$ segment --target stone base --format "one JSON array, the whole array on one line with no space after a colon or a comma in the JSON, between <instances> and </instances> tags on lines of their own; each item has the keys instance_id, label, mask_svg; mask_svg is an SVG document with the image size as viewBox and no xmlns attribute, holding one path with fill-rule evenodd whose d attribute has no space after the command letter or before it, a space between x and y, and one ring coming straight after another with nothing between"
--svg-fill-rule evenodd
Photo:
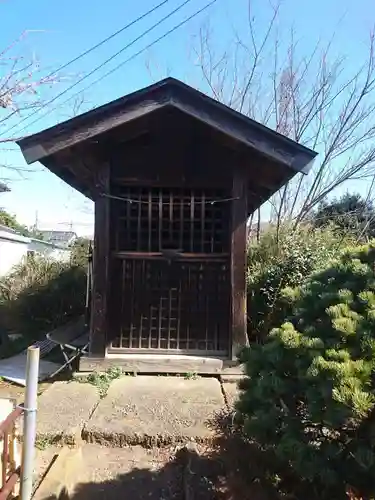
<instances>
[{"instance_id":1,"label":"stone base","mask_svg":"<svg viewBox=\"0 0 375 500\"><path fill-rule=\"evenodd\" d=\"M190 374L194 373L202 375L243 375L242 367L233 361L216 358L182 355L127 354L118 355L108 354L102 358L86 356L81 357L79 364L79 372L91 372L95 371L102 372L112 367L121 367L124 372L140 374Z\"/></svg>"},{"instance_id":2,"label":"stone base","mask_svg":"<svg viewBox=\"0 0 375 500\"><path fill-rule=\"evenodd\" d=\"M37 442L44 445L57 444L63 444L74 445L80 441L82 428L98 404L100 399L97 388L92 385L75 382L56 382L40 396L38 400L37 433Z\"/></svg>"},{"instance_id":3,"label":"stone base","mask_svg":"<svg viewBox=\"0 0 375 500\"><path fill-rule=\"evenodd\" d=\"M238 388L237 384L231 383L223 383L222 386L222 390L225 400L226 403L229 409L234 409L235 404L239 398L240 392Z\"/></svg>"},{"instance_id":4,"label":"stone base","mask_svg":"<svg viewBox=\"0 0 375 500\"><path fill-rule=\"evenodd\" d=\"M198 442L208 442L215 436L213 425L217 414L221 412L224 406L224 400L220 384L218 379L205 377L187 380L181 377L168 377L140 376L138 377L126 377L113 381L106 396L99 404L83 431L83 439L88 442L115 447L121 447L131 445L141 445L146 447L167 445L187 442L191 440Z\"/></svg>"}]
</instances>

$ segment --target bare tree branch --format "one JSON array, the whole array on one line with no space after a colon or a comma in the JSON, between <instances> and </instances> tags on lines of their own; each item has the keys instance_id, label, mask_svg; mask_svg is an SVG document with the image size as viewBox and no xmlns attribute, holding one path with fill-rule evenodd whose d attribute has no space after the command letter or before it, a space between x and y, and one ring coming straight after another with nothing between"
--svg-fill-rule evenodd
<instances>
[{"instance_id":1,"label":"bare tree branch","mask_svg":"<svg viewBox=\"0 0 375 500\"><path fill-rule=\"evenodd\" d=\"M36 110L43 106L47 99L43 97L45 92L49 90L62 79L60 75L45 76L41 70L39 63L33 56L27 57L24 52L22 43L31 32L26 30L21 35L2 50L0 50L0 145L14 142L17 137L7 135L5 130L17 123L17 118L22 116L26 113ZM14 166L3 163L2 168L20 175L26 173L34 172L35 169ZM0 147L0 152L5 152L11 148L7 147Z\"/></svg>"},{"instance_id":2,"label":"bare tree branch","mask_svg":"<svg viewBox=\"0 0 375 500\"><path fill-rule=\"evenodd\" d=\"M370 33L367 62L361 63L350 73L347 67L355 67L352 61L348 62L344 56L331 56L335 33L324 47L319 39L309 53L302 53L295 30L291 29L288 44L280 31L280 4L270 6L267 24L259 24L255 5L257 0L248 0L248 29L242 31L234 29L231 44L220 51L213 30L207 27L201 28L195 49L196 63L201 73L204 86L210 91L213 97L299 142L318 151L319 155L311 173L307 176L297 176L271 199L271 211L279 226L285 218L294 220L297 225L326 197L349 180L373 178L375 174L375 50L374 32ZM264 19L264 2L259 2L256 7L262 10L262 19Z\"/></svg>"}]
</instances>

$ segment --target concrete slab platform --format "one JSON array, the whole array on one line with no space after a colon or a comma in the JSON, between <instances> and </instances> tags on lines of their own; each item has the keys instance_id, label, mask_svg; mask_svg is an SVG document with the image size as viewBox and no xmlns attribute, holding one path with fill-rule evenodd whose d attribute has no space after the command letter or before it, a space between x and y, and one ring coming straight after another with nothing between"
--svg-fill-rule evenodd
<instances>
[{"instance_id":1,"label":"concrete slab platform","mask_svg":"<svg viewBox=\"0 0 375 500\"><path fill-rule=\"evenodd\" d=\"M77 479L80 475L84 465L82 457L82 452L81 448L72 449L64 446L60 451L55 460L52 462L50 467L41 481L33 496L33 500L48 500L64 498L67 496L70 498L70 494L74 489Z\"/></svg>"},{"instance_id":2,"label":"concrete slab platform","mask_svg":"<svg viewBox=\"0 0 375 500\"><path fill-rule=\"evenodd\" d=\"M73 500L117 500L121 499L142 500L181 499L181 467L173 455L173 450L159 449L148 450L139 446L123 448L111 448L88 444L82 447L82 458L83 466L75 477L75 485L69 488L68 499ZM55 497L49 496L49 500ZM46 500L45 497L38 500Z\"/></svg>"},{"instance_id":3,"label":"concrete slab platform","mask_svg":"<svg viewBox=\"0 0 375 500\"><path fill-rule=\"evenodd\" d=\"M91 415L100 400L98 391L93 385L76 382L55 382L51 387L42 394L38 400L37 433L37 440L47 441L50 444L54 443L69 444L73 445L80 441L82 428Z\"/></svg>"},{"instance_id":4,"label":"concrete slab platform","mask_svg":"<svg viewBox=\"0 0 375 500\"><path fill-rule=\"evenodd\" d=\"M222 374L224 375L220 375L220 381L224 383L231 383L238 384L244 377L244 375L242 374L235 375L229 374L230 375Z\"/></svg>"},{"instance_id":5,"label":"concrete slab platform","mask_svg":"<svg viewBox=\"0 0 375 500\"><path fill-rule=\"evenodd\" d=\"M223 383L222 385L222 389L224 393L225 399L230 410L233 408L236 401L238 400L240 392L237 384L231 382L229 383Z\"/></svg>"},{"instance_id":6,"label":"concrete slab platform","mask_svg":"<svg viewBox=\"0 0 375 500\"><path fill-rule=\"evenodd\" d=\"M245 368L243 364L238 364L238 362L234 361L224 361L223 363L223 367L220 373L220 376L222 380L227 379L224 381L231 381L232 377L234 378L232 379L238 378L236 379L241 378L243 377L245 372Z\"/></svg>"},{"instance_id":7,"label":"concrete slab platform","mask_svg":"<svg viewBox=\"0 0 375 500\"><path fill-rule=\"evenodd\" d=\"M214 378L185 379L177 377L164 377L141 376L137 377L127 377L116 380L112 383L105 398L100 402L92 417L84 428L83 435L84 439L90 442L118 446L130 445L159 446L192 440L199 442L205 442L212 439L214 432L210 423L217 413L221 411L225 405L219 381Z\"/></svg>"},{"instance_id":8,"label":"concrete slab platform","mask_svg":"<svg viewBox=\"0 0 375 500\"><path fill-rule=\"evenodd\" d=\"M38 449L35 450L35 457L33 475L33 493L38 488L43 478L47 472L53 462L62 449L59 445L54 446L54 445L42 450Z\"/></svg>"},{"instance_id":9,"label":"concrete slab platform","mask_svg":"<svg viewBox=\"0 0 375 500\"><path fill-rule=\"evenodd\" d=\"M223 362L221 359L196 356L181 355L165 356L158 354L125 354L121 355L107 354L105 358L94 358L90 356L81 356L79 363L79 372L94 372L92 371L102 372L112 367L121 367L124 372L139 374L175 374L197 373L202 374L218 375L222 372Z\"/></svg>"}]
</instances>

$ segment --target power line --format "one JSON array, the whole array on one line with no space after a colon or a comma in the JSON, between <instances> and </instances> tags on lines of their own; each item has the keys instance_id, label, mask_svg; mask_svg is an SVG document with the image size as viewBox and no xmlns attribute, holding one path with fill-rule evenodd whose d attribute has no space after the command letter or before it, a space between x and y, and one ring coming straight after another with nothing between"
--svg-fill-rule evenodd
<instances>
[{"instance_id":1,"label":"power line","mask_svg":"<svg viewBox=\"0 0 375 500\"><path fill-rule=\"evenodd\" d=\"M19 132L21 132L27 128L27 126L32 126L41 119L49 115L49 114L65 104L75 97L76 97L81 93L87 90L105 78L109 76L129 62L134 59L165 38L187 23L214 4L218 0L212 0L200 9L175 26L146 46L134 54L114 68L92 82L90 84L71 96L67 99L38 118L26 126L22 128Z\"/></svg>"},{"instance_id":2,"label":"power line","mask_svg":"<svg viewBox=\"0 0 375 500\"><path fill-rule=\"evenodd\" d=\"M164 0L158 4L126 25L98 43L58 68L45 77L47 79L51 77L55 74L84 57L106 43L131 27L143 19L157 10L170 1L171 0Z\"/></svg>"},{"instance_id":3,"label":"power line","mask_svg":"<svg viewBox=\"0 0 375 500\"><path fill-rule=\"evenodd\" d=\"M45 79L51 78L51 77L87 55L128 29L140 21L160 8L171 0L164 0L143 14L126 25L98 43L64 64L54 70L45 77ZM6 134L10 131L17 127L26 120L33 116L34 112L20 120L19 122L5 131L4 134Z\"/></svg>"},{"instance_id":4,"label":"power line","mask_svg":"<svg viewBox=\"0 0 375 500\"><path fill-rule=\"evenodd\" d=\"M101 193L99 196L119 201L127 202L130 204L142 204L149 205L150 201L130 198L112 195L105 193ZM194 205L216 205L214 204L238 200L238 197L233 198L224 198L204 200L194 200ZM173 206L189 206L193 205L193 202L185 200L187 201L173 201ZM160 205L160 199L152 199L151 202L155 204ZM169 201L162 203L165 205L171 205Z\"/></svg>"},{"instance_id":5,"label":"power line","mask_svg":"<svg viewBox=\"0 0 375 500\"><path fill-rule=\"evenodd\" d=\"M32 117L64 95L98 71L118 56L156 28L193 0L185 0L181 4L138 36L102 63L58 94L32 113L24 118L22 120L5 131L4 134L8 134L12 130L17 127L22 123ZM18 132L18 134L52 112L55 108L53 109L42 115L35 120L21 128ZM66 101L58 106L58 107L62 106ZM82 92L82 89L78 94Z\"/></svg>"}]
</instances>

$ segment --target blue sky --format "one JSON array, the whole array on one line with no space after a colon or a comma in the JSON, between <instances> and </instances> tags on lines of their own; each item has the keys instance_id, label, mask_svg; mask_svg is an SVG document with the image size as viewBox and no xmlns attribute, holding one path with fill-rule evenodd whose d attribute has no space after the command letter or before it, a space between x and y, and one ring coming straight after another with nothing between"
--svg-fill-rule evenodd
<instances>
[{"instance_id":1,"label":"blue sky","mask_svg":"<svg viewBox=\"0 0 375 500\"><path fill-rule=\"evenodd\" d=\"M27 59L37 57L40 63L40 75L47 74L118 29L156 4L159 0L140 0L136 2L116 0L67 0L63 2L7 0L0 3L2 26L0 34L0 47L5 48L25 30L30 30L29 34L16 46L12 55L21 54ZM82 111L112 100L168 75L179 78L194 86L200 86L200 74L195 66L192 48L201 25L209 21L214 31L214 42L220 50L232 39L234 29L240 33L246 33L247 0L218 0L213 7L102 82L83 93ZM281 32L286 33L293 24L301 51L309 54L319 38L324 45L336 32L331 54L345 54L347 70L365 58L369 31L375 21L375 0L282 0L279 22ZM84 234L92 233L92 205L40 165L35 165L35 172L25 172L21 175L0 167L0 178L8 178L13 192L1 195L0 205L17 215L22 224L33 225L37 214L39 227L63 229L73 219L75 231ZM170 0L164 7L93 53L63 71L63 80L52 88L41 92L41 97L49 99L124 46L168 12L180 4L183 0ZM192 0L188 5L151 33L122 54L101 71L53 104L52 108L143 47L204 5L207 0ZM70 117L72 112L73 101L51 112L47 116L21 132L27 135ZM270 14L269 0L253 0L253 11L259 31L266 24ZM0 163L9 166L26 167L19 151L0 150ZM18 122L21 117L17 117L0 130L4 138L8 127ZM11 132L17 137L17 130L34 120L30 119ZM5 66L1 65L0 71L4 76ZM8 144L4 148L14 148Z\"/></svg>"}]
</instances>

